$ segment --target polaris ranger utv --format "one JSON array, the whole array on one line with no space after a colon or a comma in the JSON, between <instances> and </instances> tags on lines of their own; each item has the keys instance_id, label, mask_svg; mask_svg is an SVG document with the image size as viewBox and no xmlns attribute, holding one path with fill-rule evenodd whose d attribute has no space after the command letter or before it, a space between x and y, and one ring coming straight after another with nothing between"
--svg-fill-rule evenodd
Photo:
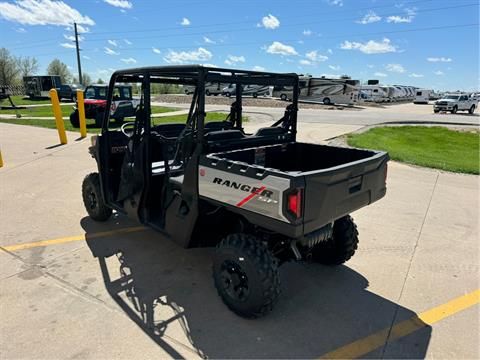
<instances>
[{"instance_id":1,"label":"polaris ranger utv","mask_svg":"<svg viewBox=\"0 0 480 360\"><path fill-rule=\"evenodd\" d=\"M110 110L110 119L116 119L117 124L122 124L125 117L129 117L134 116L139 102L139 100L132 97L132 86L119 84L114 87L113 92L108 92L108 85L100 84L94 84L86 87L84 91L85 101L84 99L85 115L86 119L95 119L95 127L101 127L105 111L106 113L107 94L113 93L113 97L109 108ZM70 115L70 121L72 126L76 128L80 126L78 110L77 105L75 105L73 111Z\"/></svg>"},{"instance_id":2,"label":"polaris ranger utv","mask_svg":"<svg viewBox=\"0 0 480 360\"><path fill-rule=\"evenodd\" d=\"M139 68L114 72L109 84L110 94L117 83L137 83L141 88L141 100L133 122L125 122L120 129L111 127L111 115L105 111L101 135L93 137L90 152L98 163L98 172L85 177L82 188L83 200L91 219L105 222L115 210L159 231L166 237L186 248L214 246L213 269L214 284L223 302L236 314L250 318L262 316L272 309L280 294L279 265L290 260L307 260L323 264L338 265L348 260L357 249L358 233L350 213L385 196L388 154L384 152L345 148L296 142L298 75L202 67L194 65ZM242 90L245 85L289 86L294 88L292 103L287 106L284 115L269 127L260 128L255 134L247 134L242 125ZM150 87L154 82L195 86L186 123L155 123L156 119L151 116ZM208 116L205 112L205 85L209 82L233 83L238 86L230 112L223 121L207 122ZM108 109L114 100L110 97L105 105Z\"/></svg>"}]
</instances>

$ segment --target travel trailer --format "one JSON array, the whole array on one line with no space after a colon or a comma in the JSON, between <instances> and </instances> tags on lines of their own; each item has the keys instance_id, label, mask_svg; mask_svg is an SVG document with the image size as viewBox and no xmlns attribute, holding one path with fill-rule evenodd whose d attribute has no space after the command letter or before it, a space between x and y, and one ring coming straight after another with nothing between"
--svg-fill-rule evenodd
<instances>
[{"instance_id":1,"label":"travel trailer","mask_svg":"<svg viewBox=\"0 0 480 360\"><path fill-rule=\"evenodd\" d=\"M361 96L364 101L369 102L375 102L380 103L387 102L389 97L389 91L388 87L384 86L376 85L362 85L360 89L362 95Z\"/></svg>"},{"instance_id":2,"label":"travel trailer","mask_svg":"<svg viewBox=\"0 0 480 360\"><path fill-rule=\"evenodd\" d=\"M224 84L216 82L210 82L205 84L205 94L208 96L212 95L216 96L220 94L222 94L222 89L223 91ZM193 85L184 85L183 88L185 94L188 95L193 94L195 91L195 86Z\"/></svg>"},{"instance_id":3,"label":"travel trailer","mask_svg":"<svg viewBox=\"0 0 480 360\"><path fill-rule=\"evenodd\" d=\"M23 79L25 90L25 94L31 98L49 97L49 91L53 88L58 88L62 85L60 76L52 76L49 75L45 76L27 76L23 77Z\"/></svg>"},{"instance_id":4,"label":"travel trailer","mask_svg":"<svg viewBox=\"0 0 480 360\"><path fill-rule=\"evenodd\" d=\"M351 105L359 100L359 81L348 78L332 79L323 77L319 78L316 78L308 76L303 76L299 78L299 99L322 103L326 105L335 104L344 104ZM292 98L292 89L287 87L277 86L273 88L272 96L285 100Z\"/></svg>"},{"instance_id":5,"label":"travel trailer","mask_svg":"<svg viewBox=\"0 0 480 360\"><path fill-rule=\"evenodd\" d=\"M417 89L415 96L414 103L415 104L428 104L431 95L433 91L429 89Z\"/></svg>"}]
</instances>

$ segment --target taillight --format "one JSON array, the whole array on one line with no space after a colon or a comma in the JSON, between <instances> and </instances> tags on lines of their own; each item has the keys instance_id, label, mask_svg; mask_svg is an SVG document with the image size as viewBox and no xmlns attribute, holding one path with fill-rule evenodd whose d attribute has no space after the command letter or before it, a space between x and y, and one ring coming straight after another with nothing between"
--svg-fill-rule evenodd
<instances>
[{"instance_id":1,"label":"taillight","mask_svg":"<svg viewBox=\"0 0 480 360\"><path fill-rule=\"evenodd\" d=\"M301 189L297 189L296 191L288 195L288 211L294 215L297 217L295 218L300 218L301 216L302 200L302 191Z\"/></svg>"}]
</instances>

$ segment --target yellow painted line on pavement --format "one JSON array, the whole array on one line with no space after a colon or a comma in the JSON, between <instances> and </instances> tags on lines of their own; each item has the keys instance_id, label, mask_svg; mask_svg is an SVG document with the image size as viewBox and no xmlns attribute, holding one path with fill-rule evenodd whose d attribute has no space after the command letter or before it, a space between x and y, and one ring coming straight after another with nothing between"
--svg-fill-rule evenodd
<instances>
[{"instance_id":1,"label":"yellow painted line on pavement","mask_svg":"<svg viewBox=\"0 0 480 360\"><path fill-rule=\"evenodd\" d=\"M416 316L401 322L393 326L389 334L389 328L386 328L366 337L353 342L321 356L320 359L348 359L361 357L383 346L386 342L388 336L388 341L399 339L425 327L436 323L463 310L464 310L480 303L480 288L472 292L454 299L446 303L421 313Z\"/></svg>"},{"instance_id":2,"label":"yellow painted line on pavement","mask_svg":"<svg viewBox=\"0 0 480 360\"><path fill-rule=\"evenodd\" d=\"M138 227L131 227L114 230L107 231L80 235L60 238L40 241L20 244L5 246L1 247L5 250L10 251L15 251L33 248L39 247L43 247L51 245L56 245L71 242L79 241L83 241L87 239L91 239L110 236L115 235L136 232L148 229L142 226Z\"/></svg>"}]
</instances>

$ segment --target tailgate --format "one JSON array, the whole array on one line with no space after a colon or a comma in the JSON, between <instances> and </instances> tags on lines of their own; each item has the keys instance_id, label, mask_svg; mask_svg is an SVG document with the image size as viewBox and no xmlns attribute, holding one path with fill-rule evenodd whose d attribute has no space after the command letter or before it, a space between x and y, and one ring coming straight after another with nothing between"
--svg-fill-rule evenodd
<instances>
[{"instance_id":1,"label":"tailgate","mask_svg":"<svg viewBox=\"0 0 480 360\"><path fill-rule=\"evenodd\" d=\"M327 169L305 173L304 216L304 235L314 231L329 223L381 198L386 194L386 177L388 154L384 152L377 152L371 157Z\"/></svg>"}]
</instances>

